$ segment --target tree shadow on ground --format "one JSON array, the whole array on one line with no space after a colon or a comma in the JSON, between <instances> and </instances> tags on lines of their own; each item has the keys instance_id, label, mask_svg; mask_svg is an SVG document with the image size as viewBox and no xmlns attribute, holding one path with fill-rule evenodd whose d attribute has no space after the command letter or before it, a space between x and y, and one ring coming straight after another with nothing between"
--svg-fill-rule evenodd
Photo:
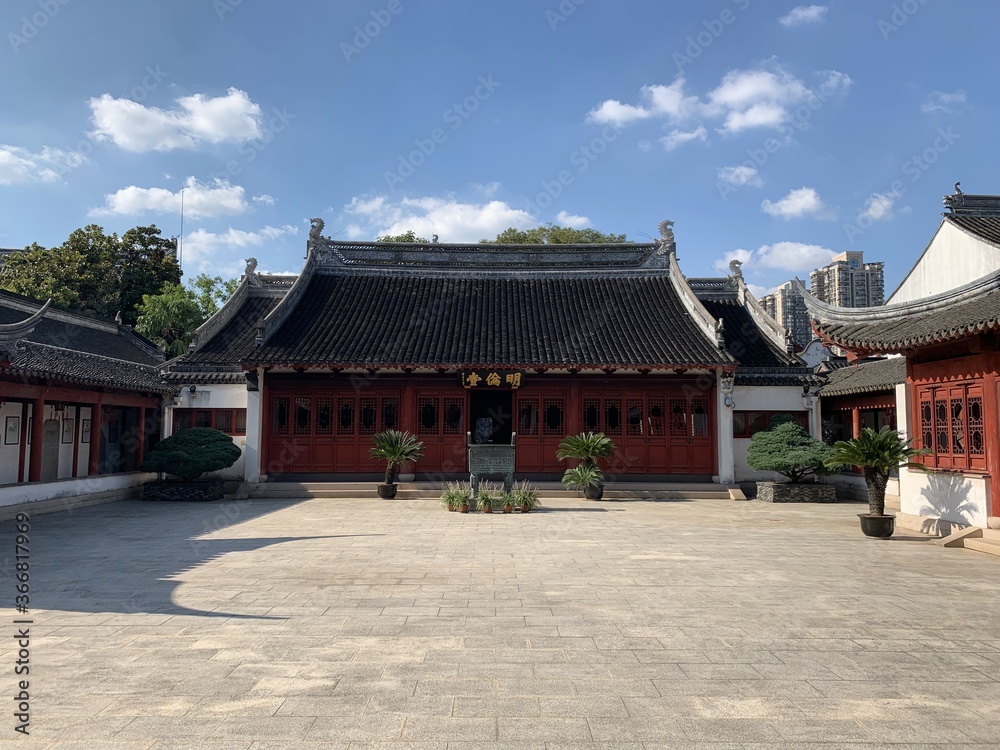
<instances>
[{"instance_id":1,"label":"tree shadow on ground","mask_svg":"<svg viewBox=\"0 0 1000 750\"><path fill-rule=\"evenodd\" d=\"M204 538L227 528L295 505L302 501L243 500L208 503L158 503L130 501L79 508L69 512L34 516L30 522L30 611L47 610L87 613L149 613L220 618L279 619L283 617L240 613L238 602L231 605L235 612L223 611L227 599L220 597L218 609L198 610L174 603L175 590L184 582L176 579L185 573L233 552L249 552L292 541L374 535L327 535L237 538ZM4 559L3 578L13 581L14 563L12 555ZM13 540L13 521L0 524L0 536ZM230 590L240 588L241 581L233 580Z\"/></svg>"}]
</instances>

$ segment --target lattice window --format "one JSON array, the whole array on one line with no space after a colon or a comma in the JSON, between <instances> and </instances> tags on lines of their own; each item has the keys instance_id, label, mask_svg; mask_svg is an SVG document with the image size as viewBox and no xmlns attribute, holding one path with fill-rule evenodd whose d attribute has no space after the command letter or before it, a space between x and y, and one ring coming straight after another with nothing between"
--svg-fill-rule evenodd
<instances>
[{"instance_id":1,"label":"lattice window","mask_svg":"<svg viewBox=\"0 0 1000 750\"><path fill-rule=\"evenodd\" d=\"M217 429L227 433L228 434L232 434L232 411L228 409L218 410L214 415L214 422L213 426Z\"/></svg>"},{"instance_id":2,"label":"lattice window","mask_svg":"<svg viewBox=\"0 0 1000 750\"><path fill-rule=\"evenodd\" d=\"M564 400L560 398L545 398L542 400L543 418L543 434L549 436L564 435Z\"/></svg>"},{"instance_id":3,"label":"lattice window","mask_svg":"<svg viewBox=\"0 0 1000 750\"><path fill-rule=\"evenodd\" d=\"M539 433L539 402L538 398L518 397L518 432L520 436L537 436Z\"/></svg>"},{"instance_id":4,"label":"lattice window","mask_svg":"<svg viewBox=\"0 0 1000 750\"><path fill-rule=\"evenodd\" d=\"M970 396L968 399L968 432L969 436L968 447L970 455L975 456L985 456L984 424L983 413L982 396Z\"/></svg>"},{"instance_id":5,"label":"lattice window","mask_svg":"<svg viewBox=\"0 0 1000 750\"><path fill-rule=\"evenodd\" d=\"M596 432L601 432L600 409L600 398L583 398L583 426L585 431Z\"/></svg>"},{"instance_id":6,"label":"lattice window","mask_svg":"<svg viewBox=\"0 0 1000 750\"><path fill-rule=\"evenodd\" d=\"M946 397L939 400L935 399L935 418L936 434L935 451L940 454L945 454L950 453L948 417L948 405Z\"/></svg>"},{"instance_id":7,"label":"lattice window","mask_svg":"<svg viewBox=\"0 0 1000 750\"><path fill-rule=\"evenodd\" d=\"M297 397L294 399L295 405L293 427L293 434L298 435L307 435L311 434L311 424L312 418L311 403L311 399L307 397Z\"/></svg>"},{"instance_id":8,"label":"lattice window","mask_svg":"<svg viewBox=\"0 0 1000 750\"><path fill-rule=\"evenodd\" d=\"M381 428L384 430L397 428L398 423L399 403L398 397L392 396L382 398L382 419Z\"/></svg>"},{"instance_id":9,"label":"lattice window","mask_svg":"<svg viewBox=\"0 0 1000 750\"><path fill-rule=\"evenodd\" d=\"M930 400L921 402L920 408L921 428L922 445L933 450L934 440L932 405Z\"/></svg>"},{"instance_id":10,"label":"lattice window","mask_svg":"<svg viewBox=\"0 0 1000 750\"><path fill-rule=\"evenodd\" d=\"M378 402L377 397L362 397L359 399L358 412L358 435L373 435L377 430Z\"/></svg>"},{"instance_id":11,"label":"lattice window","mask_svg":"<svg viewBox=\"0 0 1000 750\"><path fill-rule=\"evenodd\" d=\"M331 398L321 398L316 398L316 414L315 435L332 435L334 428L334 400Z\"/></svg>"},{"instance_id":12,"label":"lattice window","mask_svg":"<svg viewBox=\"0 0 1000 750\"><path fill-rule=\"evenodd\" d=\"M950 413L951 423L952 445L953 453L966 453L964 401L960 392L957 398L954 397L950 399Z\"/></svg>"},{"instance_id":13,"label":"lattice window","mask_svg":"<svg viewBox=\"0 0 1000 750\"><path fill-rule=\"evenodd\" d=\"M687 405L685 400L679 399L669 399L669 427L670 436L675 437L687 437Z\"/></svg>"},{"instance_id":14,"label":"lattice window","mask_svg":"<svg viewBox=\"0 0 1000 750\"><path fill-rule=\"evenodd\" d=\"M663 437L666 433L665 425L666 409L665 399L661 398L647 398L647 405L648 435L654 437Z\"/></svg>"},{"instance_id":15,"label":"lattice window","mask_svg":"<svg viewBox=\"0 0 1000 750\"><path fill-rule=\"evenodd\" d=\"M290 426L290 397L276 397L272 399L272 410L271 419L272 423L271 432L276 435L288 435Z\"/></svg>"},{"instance_id":16,"label":"lattice window","mask_svg":"<svg viewBox=\"0 0 1000 750\"><path fill-rule=\"evenodd\" d=\"M604 406L604 433L609 436L620 436L622 433L622 423L623 419L621 403L621 399L606 399Z\"/></svg>"},{"instance_id":17,"label":"lattice window","mask_svg":"<svg viewBox=\"0 0 1000 750\"><path fill-rule=\"evenodd\" d=\"M444 411L443 434L450 435L456 435L461 434L464 430L463 413L464 399L452 398L444 398Z\"/></svg>"},{"instance_id":18,"label":"lattice window","mask_svg":"<svg viewBox=\"0 0 1000 750\"><path fill-rule=\"evenodd\" d=\"M355 408L356 406L354 397L338 397L337 402L336 427L336 434L342 436L353 436L355 432Z\"/></svg>"},{"instance_id":19,"label":"lattice window","mask_svg":"<svg viewBox=\"0 0 1000 750\"><path fill-rule=\"evenodd\" d=\"M643 436L643 400L639 398L626 399L625 405L626 413L626 434L629 436Z\"/></svg>"},{"instance_id":20,"label":"lattice window","mask_svg":"<svg viewBox=\"0 0 1000 750\"><path fill-rule=\"evenodd\" d=\"M420 397L418 400L418 407L417 411L418 419L418 433L426 435L437 435L439 428L439 405L440 401L438 397Z\"/></svg>"},{"instance_id":21,"label":"lattice window","mask_svg":"<svg viewBox=\"0 0 1000 750\"><path fill-rule=\"evenodd\" d=\"M692 437L708 437L710 433L709 404L707 399L697 398L691 400L691 415Z\"/></svg>"}]
</instances>

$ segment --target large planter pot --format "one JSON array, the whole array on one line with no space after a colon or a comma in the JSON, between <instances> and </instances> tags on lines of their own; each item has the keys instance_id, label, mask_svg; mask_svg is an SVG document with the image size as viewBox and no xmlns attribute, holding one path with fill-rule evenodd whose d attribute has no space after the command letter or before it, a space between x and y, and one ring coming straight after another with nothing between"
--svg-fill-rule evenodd
<instances>
[{"instance_id":1,"label":"large planter pot","mask_svg":"<svg viewBox=\"0 0 1000 750\"><path fill-rule=\"evenodd\" d=\"M602 484L595 487L585 487L583 491L586 499L593 500L602 500L604 488Z\"/></svg>"},{"instance_id":2,"label":"large planter pot","mask_svg":"<svg viewBox=\"0 0 1000 750\"><path fill-rule=\"evenodd\" d=\"M836 488L833 484L810 483L793 483L757 482L757 499L766 502L784 503L817 502L836 503Z\"/></svg>"},{"instance_id":3,"label":"large planter pot","mask_svg":"<svg viewBox=\"0 0 1000 750\"><path fill-rule=\"evenodd\" d=\"M173 481L159 481L149 482L143 485L143 499L161 501L188 501L203 502L223 499L223 481L219 479L211 479L207 480Z\"/></svg>"},{"instance_id":4,"label":"large planter pot","mask_svg":"<svg viewBox=\"0 0 1000 750\"><path fill-rule=\"evenodd\" d=\"M887 538L891 537L894 531L894 526L895 516L889 515L873 516L869 514L858 514L862 531L865 536L873 538Z\"/></svg>"},{"instance_id":5,"label":"large planter pot","mask_svg":"<svg viewBox=\"0 0 1000 750\"><path fill-rule=\"evenodd\" d=\"M509 514L513 512L513 506L503 506L502 511L505 514Z\"/></svg>"},{"instance_id":6,"label":"large planter pot","mask_svg":"<svg viewBox=\"0 0 1000 750\"><path fill-rule=\"evenodd\" d=\"M378 484L377 489L379 498L384 499L394 499L396 495L396 485Z\"/></svg>"}]
</instances>

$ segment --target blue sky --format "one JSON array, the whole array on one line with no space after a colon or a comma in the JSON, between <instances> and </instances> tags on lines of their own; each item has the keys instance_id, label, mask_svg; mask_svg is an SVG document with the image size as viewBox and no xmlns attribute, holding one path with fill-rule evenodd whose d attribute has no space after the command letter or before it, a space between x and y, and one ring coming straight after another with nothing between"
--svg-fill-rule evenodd
<instances>
[{"instance_id":1,"label":"blue sky","mask_svg":"<svg viewBox=\"0 0 1000 750\"><path fill-rule=\"evenodd\" d=\"M111 232L154 222L169 236L180 234L180 190L184 188L184 270L237 276L250 255L274 273L301 269L310 216L320 216L337 239L365 239L410 228L444 242L476 241L507 228L553 222L625 234L645 242L662 219L674 219L681 266L691 276L713 275L732 257L743 259L746 279L760 292L822 264L835 252L858 250L886 263L887 291L893 289L923 249L940 220L941 199L958 179L969 193L1000 193L996 37L1000 6L991 0L969 0L959 6L939 0L832 0L822 3L745 0L690 2L584 0L273 2L262 0L104 0L5 0L0 18L0 248L60 244L74 228L97 222Z\"/></svg>"}]
</instances>

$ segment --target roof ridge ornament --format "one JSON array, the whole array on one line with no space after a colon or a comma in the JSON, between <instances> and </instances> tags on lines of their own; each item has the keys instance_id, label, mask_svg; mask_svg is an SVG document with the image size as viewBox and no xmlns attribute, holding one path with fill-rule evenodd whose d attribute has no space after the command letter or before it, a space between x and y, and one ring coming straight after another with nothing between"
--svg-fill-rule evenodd
<instances>
[{"instance_id":1,"label":"roof ridge ornament","mask_svg":"<svg viewBox=\"0 0 1000 750\"><path fill-rule=\"evenodd\" d=\"M670 220L664 220L657 226L662 239L658 241L659 248L657 252L660 254L672 253L676 251L676 244L673 229L674 221Z\"/></svg>"},{"instance_id":2,"label":"roof ridge ornament","mask_svg":"<svg viewBox=\"0 0 1000 750\"><path fill-rule=\"evenodd\" d=\"M328 238L323 237L322 232L325 226L325 221L321 218L310 218L311 224L309 234L307 248L307 252L319 255L324 255L327 249L325 242Z\"/></svg>"},{"instance_id":3,"label":"roof ridge ornament","mask_svg":"<svg viewBox=\"0 0 1000 750\"><path fill-rule=\"evenodd\" d=\"M741 281L743 280L743 276L741 268L743 262L735 258L730 261L728 266L732 277Z\"/></svg>"}]
</instances>

